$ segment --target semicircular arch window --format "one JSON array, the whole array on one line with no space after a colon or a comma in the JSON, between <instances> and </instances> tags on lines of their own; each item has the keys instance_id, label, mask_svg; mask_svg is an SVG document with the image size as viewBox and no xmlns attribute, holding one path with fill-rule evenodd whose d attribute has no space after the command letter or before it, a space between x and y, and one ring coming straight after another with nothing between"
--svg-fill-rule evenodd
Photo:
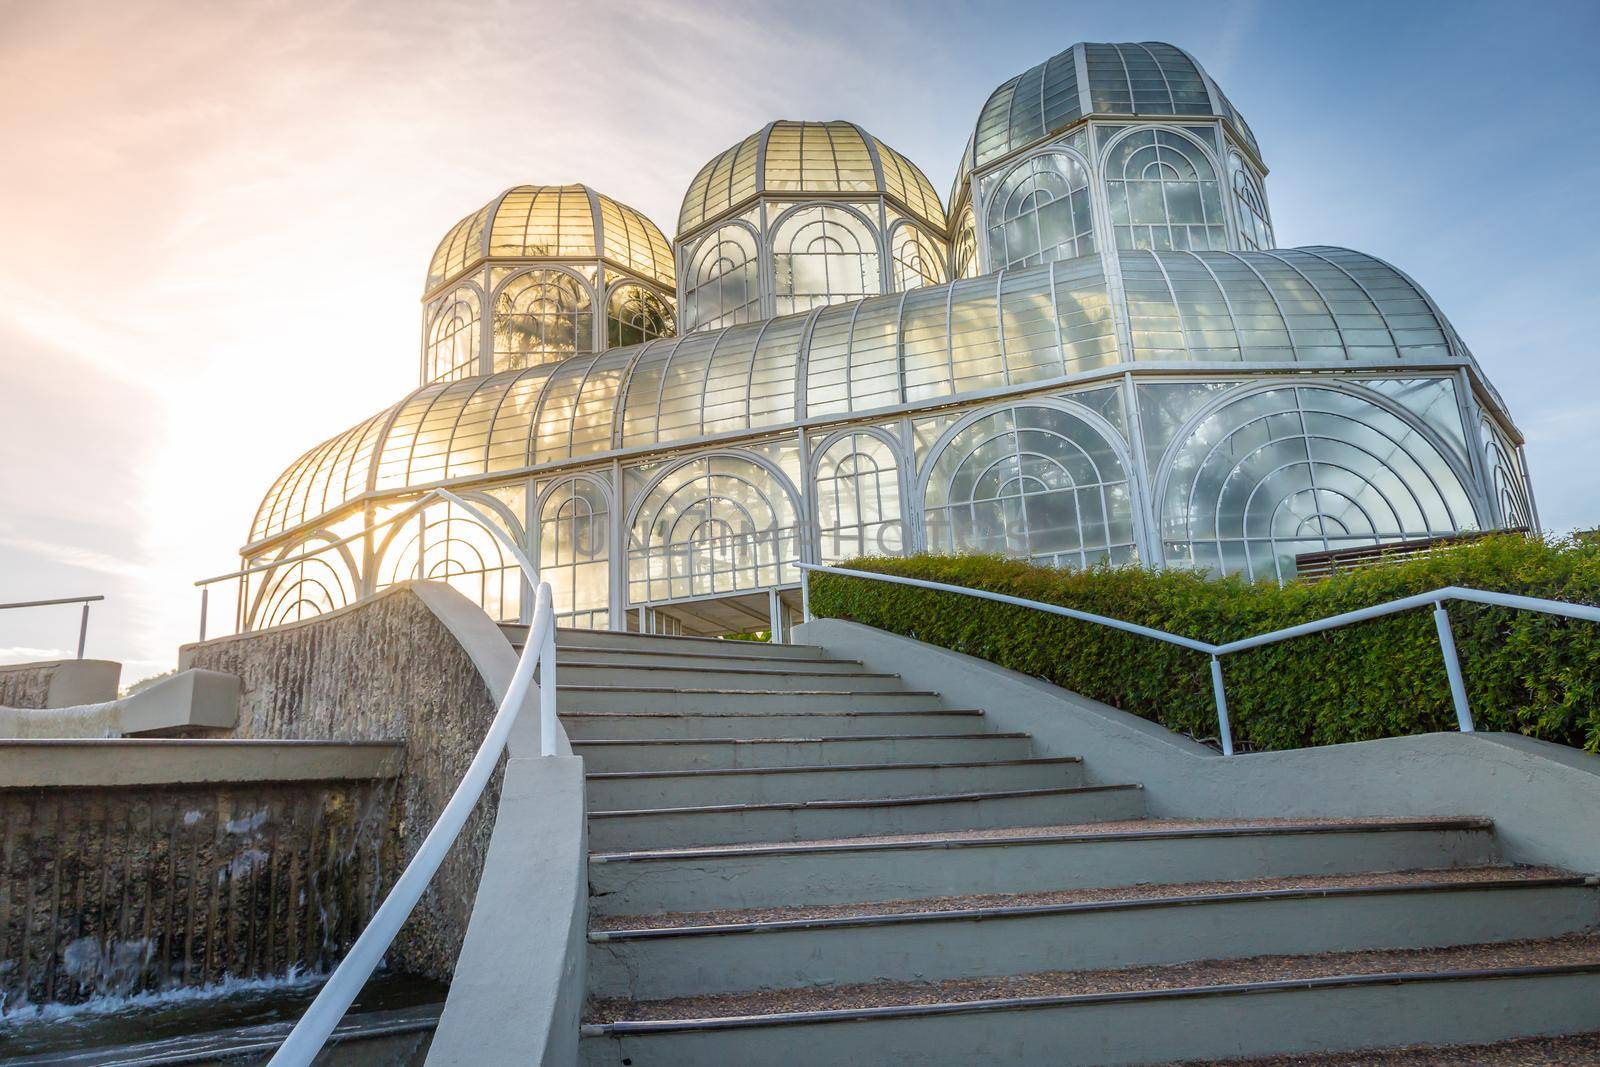
<instances>
[{"instance_id":1,"label":"semicircular arch window","mask_svg":"<svg viewBox=\"0 0 1600 1067\"><path fill-rule=\"evenodd\" d=\"M281 551L278 558L292 560L279 567L262 572L252 596L246 629L262 629L301 621L345 607L356 599L358 583L348 561L336 547L330 546L318 551L316 547L319 539L309 539L290 545Z\"/></svg>"},{"instance_id":2,"label":"semicircular arch window","mask_svg":"<svg viewBox=\"0 0 1600 1067\"><path fill-rule=\"evenodd\" d=\"M383 544L377 570L377 591L411 579L446 582L498 621L516 621L520 615L524 583L519 565L497 538L474 516L450 502L433 503L408 520ZM500 529L521 544L521 529L502 519Z\"/></svg>"},{"instance_id":3,"label":"semicircular arch window","mask_svg":"<svg viewBox=\"0 0 1600 1067\"><path fill-rule=\"evenodd\" d=\"M951 248L952 272L954 279L963 279L978 276L978 254L975 218L969 206L963 213Z\"/></svg>"},{"instance_id":4,"label":"semicircular arch window","mask_svg":"<svg viewBox=\"0 0 1600 1067\"><path fill-rule=\"evenodd\" d=\"M766 588L798 581L800 532L797 505L779 479L761 464L736 456L716 455L688 461L666 473L641 503L632 526L628 551L628 604L646 604Z\"/></svg>"},{"instance_id":5,"label":"semicircular arch window","mask_svg":"<svg viewBox=\"0 0 1600 1067\"><path fill-rule=\"evenodd\" d=\"M676 331L671 305L656 293L641 285L621 285L612 290L607 302L607 348L613 348L634 345L672 335Z\"/></svg>"},{"instance_id":6,"label":"semicircular arch window","mask_svg":"<svg viewBox=\"0 0 1600 1067\"><path fill-rule=\"evenodd\" d=\"M1031 266L1095 252L1088 172L1075 157L1062 152L1048 152L1025 159L1006 172L989 201L986 224L991 269Z\"/></svg>"},{"instance_id":7,"label":"semicircular arch window","mask_svg":"<svg viewBox=\"0 0 1600 1067\"><path fill-rule=\"evenodd\" d=\"M1118 249L1222 250L1227 248L1223 210L1215 169L1199 145L1184 135L1165 129L1139 129L1112 145L1105 164L1107 192Z\"/></svg>"},{"instance_id":8,"label":"semicircular arch window","mask_svg":"<svg viewBox=\"0 0 1600 1067\"><path fill-rule=\"evenodd\" d=\"M796 210L781 221L773 235L773 262L776 314L785 315L880 293L878 241L875 230L850 210L828 205L813 205Z\"/></svg>"},{"instance_id":9,"label":"semicircular arch window","mask_svg":"<svg viewBox=\"0 0 1600 1067\"><path fill-rule=\"evenodd\" d=\"M479 374L480 301L477 291L469 287L460 287L442 300L430 321L424 371L424 384L454 380Z\"/></svg>"},{"instance_id":10,"label":"semicircular arch window","mask_svg":"<svg viewBox=\"0 0 1600 1067\"><path fill-rule=\"evenodd\" d=\"M934 458L925 493L924 514L929 550L937 552L998 553L1058 566L1087 567L1101 562L1122 563L1137 559L1134 510L1127 466L1116 448L1094 425L1067 410L1039 405L1018 405L990 413L957 432Z\"/></svg>"},{"instance_id":11,"label":"semicircular arch window","mask_svg":"<svg viewBox=\"0 0 1600 1067\"><path fill-rule=\"evenodd\" d=\"M1268 217L1264 193L1258 179L1245 165L1240 157L1235 154L1228 158L1236 209L1239 219L1241 240L1247 250L1261 251L1272 248L1274 243L1273 233Z\"/></svg>"},{"instance_id":12,"label":"semicircular arch window","mask_svg":"<svg viewBox=\"0 0 1600 1067\"><path fill-rule=\"evenodd\" d=\"M760 293L756 239L753 233L742 225L731 224L721 227L705 237L696 245L685 272L681 311L684 332L718 328L758 319L760 315Z\"/></svg>"},{"instance_id":13,"label":"semicircular arch window","mask_svg":"<svg viewBox=\"0 0 1600 1067\"><path fill-rule=\"evenodd\" d=\"M576 278L561 271L534 270L515 275L502 286L495 298L493 319L494 371L519 369L557 361L593 350L593 309L588 288Z\"/></svg>"},{"instance_id":14,"label":"semicircular arch window","mask_svg":"<svg viewBox=\"0 0 1600 1067\"><path fill-rule=\"evenodd\" d=\"M901 291L932 285L941 284L947 280L946 259L947 254L941 243L912 223L902 222L893 229L891 240L892 261L895 289Z\"/></svg>"},{"instance_id":15,"label":"semicircular arch window","mask_svg":"<svg viewBox=\"0 0 1600 1067\"><path fill-rule=\"evenodd\" d=\"M1416 425L1375 402L1353 393L1322 387L1284 387L1242 396L1205 417L1171 456L1162 477L1161 528L1168 564L1282 581L1295 576L1295 555L1452 534L1476 527L1477 519L1467 488L1443 454Z\"/></svg>"}]
</instances>

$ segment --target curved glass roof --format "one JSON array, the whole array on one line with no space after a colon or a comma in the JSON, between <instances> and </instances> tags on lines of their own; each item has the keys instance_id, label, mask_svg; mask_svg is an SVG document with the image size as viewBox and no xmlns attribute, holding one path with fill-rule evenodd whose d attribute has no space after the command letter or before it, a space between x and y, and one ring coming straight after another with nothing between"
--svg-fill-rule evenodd
<instances>
[{"instance_id":1,"label":"curved glass roof","mask_svg":"<svg viewBox=\"0 0 1600 1067\"><path fill-rule=\"evenodd\" d=\"M799 193L885 195L899 202L909 213L942 234L946 219L940 199L926 176L914 163L853 123L845 121L807 122L775 121L707 162L695 176L682 204L678 231L681 236L728 212L753 197L766 193L794 194Z\"/></svg>"},{"instance_id":2,"label":"curved glass roof","mask_svg":"<svg viewBox=\"0 0 1600 1067\"><path fill-rule=\"evenodd\" d=\"M424 291L430 292L487 259L568 258L605 260L671 290L675 287L672 250L662 231L641 213L582 184L559 186L516 186L456 223L437 247L430 264Z\"/></svg>"},{"instance_id":3,"label":"curved glass roof","mask_svg":"<svg viewBox=\"0 0 1600 1067\"><path fill-rule=\"evenodd\" d=\"M1130 343L1119 341L1101 257L1089 256L861 300L800 314L569 358L563 362L431 385L301 456L268 491L251 530L252 544L307 522L359 496L591 457L617 450L647 451L715 436L1042 383L1124 364L1430 362L1468 355L1423 292L1397 270L1371 257L1343 249L1317 247L1259 252L1123 252L1120 257Z\"/></svg>"},{"instance_id":4,"label":"curved glass roof","mask_svg":"<svg viewBox=\"0 0 1600 1067\"><path fill-rule=\"evenodd\" d=\"M1192 57L1169 43L1150 42L1110 44L1079 43L1008 81L993 91L980 113L966 166L978 168L1026 148L1088 115L1169 116L1219 116L1228 122L1258 156L1260 152L1251 130L1226 97Z\"/></svg>"}]
</instances>

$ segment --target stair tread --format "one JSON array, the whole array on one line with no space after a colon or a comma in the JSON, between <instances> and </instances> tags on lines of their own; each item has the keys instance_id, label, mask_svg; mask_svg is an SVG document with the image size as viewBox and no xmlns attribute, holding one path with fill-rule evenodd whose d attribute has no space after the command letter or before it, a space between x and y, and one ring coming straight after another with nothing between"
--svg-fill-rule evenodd
<instances>
[{"instance_id":1,"label":"stair tread","mask_svg":"<svg viewBox=\"0 0 1600 1067\"><path fill-rule=\"evenodd\" d=\"M605 818L755 811L854 808L885 806L910 806L943 803L960 803L994 799L1080 794L1121 790L1139 790L1141 786L1130 784L1098 784L1025 789L994 790L868 798L824 799L784 802L760 802L713 805L589 811L589 818Z\"/></svg>"},{"instance_id":2,"label":"stair tread","mask_svg":"<svg viewBox=\"0 0 1600 1067\"><path fill-rule=\"evenodd\" d=\"M1240 819L1151 819L951 831L783 842L755 843L591 854L590 863L618 862L639 859L678 859L761 853L793 853L930 847L991 846L1027 841L1031 843L1089 841L1099 839L1157 839L1173 837L1309 833L1361 832L1376 830L1492 830L1491 821L1478 817L1439 817L1417 818L1392 817L1388 818L1300 819L1286 818Z\"/></svg>"},{"instance_id":3,"label":"stair tread","mask_svg":"<svg viewBox=\"0 0 1600 1067\"><path fill-rule=\"evenodd\" d=\"M628 771L588 772L585 777L592 780L649 779L671 777L706 777L761 774L777 775L822 772L899 770L982 767L1035 766L1082 763L1078 756L1052 756L1048 757L1028 757L1000 760L980 760L885 762L791 766L776 766L696 768Z\"/></svg>"},{"instance_id":4,"label":"stair tread","mask_svg":"<svg viewBox=\"0 0 1600 1067\"><path fill-rule=\"evenodd\" d=\"M705 695L709 694L759 696L885 696L938 696L938 691L907 689L881 690L815 690L769 689L699 688L659 686L585 684L567 684L558 681L557 687L558 691L638 692L643 693ZM835 675L835 677L853 677L853 675Z\"/></svg>"},{"instance_id":5,"label":"stair tread","mask_svg":"<svg viewBox=\"0 0 1600 1067\"><path fill-rule=\"evenodd\" d=\"M685 672L766 676L796 676L842 678L898 678L899 674L891 672L856 671L841 672L804 669L800 666L791 666L786 663L775 667L723 666L709 666L694 664L631 664L584 660L558 661L558 669L576 668L583 669L604 669L621 671ZM818 661L794 661L802 665Z\"/></svg>"},{"instance_id":6,"label":"stair tread","mask_svg":"<svg viewBox=\"0 0 1600 1067\"><path fill-rule=\"evenodd\" d=\"M638 745L656 746L713 745L825 744L892 741L956 740L965 741L996 739L1026 739L1032 735L1024 732L949 733L868 734L814 737L808 736L744 738L692 738L590 739L574 740L570 743L575 748L582 746L615 746Z\"/></svg>"},{"instance_id":7,"label":"stair tread","mask_svg":"<svg viewBox=\"0 0 1600 1067\"><path fill-rule=\"evenodd\" d=\"M597 936L641 937L697 931L718 932L871 922L889 919L918 919L1023 913L1099 906L1225 898L1373 891L1500 886L1584 885L1585 877L1554 867L1498 865L1481 867L1371 872L1353 874L1292 876L1268 879L1134 885L1021 893L967 895L840 904L788 906L706 912L592 916L590 930Z\"/></svg>"},{"instance_id":8,"label":"stair tread","mask_svg":"<svg viewBox=\"0 0 1600 1067\"><path fill-rule=\"evenodd\" d=\"M1365 1049L1353 1052L1305 1053L1261 1058L1216 1060L1189 1060L1156 1067L1294 1067L1458 1067L1469 1064L1479 1067L1531 1067L1535 1065L1571 1065L1600 1063L1600 1031L1562 1036L1522 1038L1488 1044L1456 1045L1414 1045L1386 1048Z\"/></svg>"},{"instance_id":9,"label":"stair tread","mask_svg":"<svg viewBox=\"0 0 1600 1067\"><path fill-rule=\"evenodd\" d=\"M743 661L771 663L836 664L861 664L861 660L844 658L832 658L788 657L752 654L744 651L671 651L660 649L633 649L600 645L558 645L558 652L604 655L643 656L657 656L690 659L735 659ZM789 646L794 647L816 647L812 646Z\"/></svg>"},{"instance_id":10,"label":"stair tread","mask_svg":"<svg viewBox=\"0 0 1600 1067\"><path fill-rule=\"evenodd\" d=\"M955 709L937 708L924 710L843 710L752 712L714 711L639 711L627 712L605 711L560 711L559 716L563 719L632 719L636 718L665 719L688 718L739 719L771 717L892 717L941 715L971 717L986 715L982 709Z\"/></svg>"},{"instance_id":11,"label":"stair tread","mask_svg":"<svg viewBox=\"0 0 1600 1067\"><path fill-rule=\"evenodd\" d=\"M835 1018L1056 1005L1106 998L1213 994L1281 985L1304 989L1308 983L1338 985L1366 980L1390 982L1490 976L1495 973L1560 973L1571 970L1600 971L1600 935L1577 935L1557 938L1435 948L1369 950L1300 956L1264 956L1102 970L1040 972L1002 977L921 982L895 982L769 990L636 1001L618 997L591 1000L586 1021L613 1030L704 1028L717 1025L804 1022Z\"/></svg>"}]
</instances>

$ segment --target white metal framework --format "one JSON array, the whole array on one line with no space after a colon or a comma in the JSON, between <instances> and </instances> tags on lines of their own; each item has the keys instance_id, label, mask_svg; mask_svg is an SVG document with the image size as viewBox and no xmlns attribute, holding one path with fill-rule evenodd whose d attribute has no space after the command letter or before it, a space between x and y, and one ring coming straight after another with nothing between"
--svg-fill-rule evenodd
<instances>
[{"instance_id":1,"label":"white metal framework","mask_svg":"<svg viewBox=\"0 0 1600 1067\"><path fill-rule=\"evenodd\" d=\"M641 215L582 186L515 188L456 225L435 252L425 297L423 386L393 406L310 450L281 475L262 502L243 553L253 570L237 611L241 626L268 626L332 609L407 576L442 577L504 619L528 618L530 593L497 547L502 534L537 561L566 625L716 630L716 604L792 606L801 564L921 550L998 551L1075 567L1135 561L1289 579L1296 553L1537 521L1517 430L1470 352L1426 293L1392 265L1344 248L1275 249L1260 152L1245 120L1192 58L1167 44L1077 45L999 87L982 108L946 210L920 169L853 123L774 122L709 161L690 183L673 247ZM467 495L498 527L472 530L472 517L437 502L399 529L363 534L440 484Z\"/></svg>"}]
</instances>

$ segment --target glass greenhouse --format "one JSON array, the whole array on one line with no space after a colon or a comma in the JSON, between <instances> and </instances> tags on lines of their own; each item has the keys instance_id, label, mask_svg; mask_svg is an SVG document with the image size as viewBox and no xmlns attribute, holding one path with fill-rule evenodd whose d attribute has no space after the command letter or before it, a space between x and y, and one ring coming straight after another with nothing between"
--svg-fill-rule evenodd
<instances>
[{"instance_id":1,"label":"glass greenhouse","mask_svg":"<svg viewBox=\"0 0 1600 1067\"><path fill-rule=\"evenodd\" d=\"M799 563L921 551L1007 553L1069 568L1125 561L1289 579L1297 554L1537 523L1518 432L1475 359L1427 293L1396 267L1346 248L1275 248L1259 145L1238 111L1192 57L1168 44L1078 44L999 86L981 107L947 206L915 163L851 122L775 122L713 157L690 181L672 243L642 214L584 186L515 186L451 227L432 257L424 289L419 389L296 459L265 495L241 554L254 571L239 605L241 627L260 628L319 614L415 576L449 581L505 621L527 617L530 593L512 561L478 521L443 503L393 523L424 491L444 485L485 505L552 583L564 625L711 634L782 627L798 607Z\"/></svg>"}]
</instances>

